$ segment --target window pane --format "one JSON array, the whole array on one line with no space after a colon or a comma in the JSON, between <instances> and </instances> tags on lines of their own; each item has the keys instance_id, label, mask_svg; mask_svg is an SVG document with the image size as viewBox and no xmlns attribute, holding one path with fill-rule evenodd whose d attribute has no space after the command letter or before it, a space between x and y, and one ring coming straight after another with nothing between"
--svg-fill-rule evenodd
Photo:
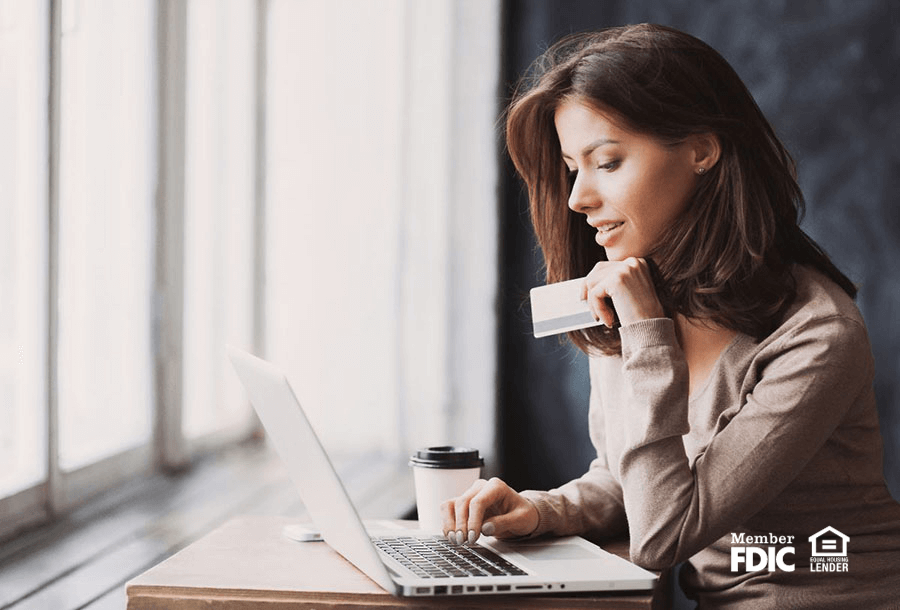
<instances>
[{"instance_id":1,"label":"window pane","mask_svg":"<svg viewBox=\"0 0 900 610\"><path fill-rule=\"evenodd\" d=\"M13 0L0 3L0 135L0 245L0 423L0 498L44 480L47 466L46 330L47 226L47 99L48 86L47 1Z\"/></svg>"},{"instance_id":2,"label":"window pane","mask_svg":"<svg viewBox=\"0 0 900 610\"><path fill-rule=\"evenodd\" d=\"M192 0L188 6L186 154L183 410L185 435L190 438L249 423L249 405L224 355L226 342L249 349L252 342L255 125L255 4L254 0Z\"/></svg>"},{"instance_id":3,"label":"window pane","mask_svg":"<svg viewBox=\"0 0 900 610\"><path fill-rule=\"evenodd\" d=\"M373 3L327 0L304 2L277 0L270 5L267 84L267 231L266 310L268 355L284 369L327 446L333 450L394 449L398 444L398 386L401 372L397 365L398 290L401 280L401 213L399 178L401 172L403 41L403 3L394 1Z\"/></svg>"},{"instance_id":4,"label":"window pane","mask_svg":"<svg viewBox=\"0 0 900 610\"><path fill-rule=\"evenodd\" d=\"M69 470L148 441L151 435L152 380L151 303L153 248L153 199L155 184L155 15L152 0L96 0L64 3L61 56L60 129L59 273L59 451L61 468Z\"/></svg>"}]
</instances>

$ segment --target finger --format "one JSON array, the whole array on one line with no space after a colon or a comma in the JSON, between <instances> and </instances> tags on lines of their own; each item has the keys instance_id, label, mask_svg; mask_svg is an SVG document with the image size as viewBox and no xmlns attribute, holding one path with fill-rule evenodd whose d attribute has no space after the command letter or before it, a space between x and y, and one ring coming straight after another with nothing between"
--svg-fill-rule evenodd
<instances>
[{"instance_id":1,"label":"finger","mask_svg":"<svg viewBox=\"0 0 900 610\"><path fill-rule=\"evenodd\" d=\"M615 314L610 296L606 289L598 284L591 289L589 297L589 304L592 312L596 320L602 322L608 327L613 328L615 320Z\"/></svg>"},{"instance_id":2,"label":"finger","mask_svg":"<svg viewBox=\"0 0 900 610\"><path fill-rule=\"evenodd\" d=\"M599 323L604 323L604 318L603 320L602 314L596 302L589 297L589 305L593 319Z\"/></svg>"},{"instance_id":3,"label":"finger","mask_svg":"<svg viewBox=\"0 0 900 610\"><path fill-rule=\"evenodd\" d=\"M608 316L608 320L607 327L613 328L616 324L618 320L617 310L614 308L613 301L611 297L607 297L603 299L603 303Z\"/></svg>"},{"instance_id":4,"label":"finger","mask_svg":"<svg viewBox=\"0 0 900 610\"><path fill-rule=\"evenodd\" d=\"M605 279L609 274L612 265L606 264L598 263L591 271L585 279L584 284L584 298L587 302L592 315L596 321L604 323L608 322L609 316L605 310L606 306L604 299L609 296Z\"/></svg>"},{"instance_id":5,"label":"finger","mask_svg":"<svg viewBox=\"0 0 900 610\"><path fill-rule=\"evenodd\" d=\"M512 512L492 517L483 524L482 531L485 535L493 536L499 538L515 536L510 532L515 526L516 518Z\"/></svg>"},{"instance_id":6,"label":"finger","mask_svg":"<svg viewBox=\"0 0 900 610\"><path fill-rule=\"evenodd\" d=\"M600 290L599 285L595 282L591 282L585 281L585 294L584 301L585 299L595 321L601 321L598 308L593 297L595 291Z\"/></svg>"},{"instance_id":7,"label":"finger","mask_svg":"<svg viewBox=\"0 0 900 610\"><path fill-rule=\"evenodd\" d=\"M471 543L480 536L483 517L485 508L491 504L490 492L486 488L479 494L475 496L469 504L469 510L468 517L465 529L467 541Z\"/></svg>"},{"instance_id":8,"label":"finger","mask_svg":"<svg viewBox=\"0 0 900 610\"><path fill-rule=\"evenodd\" d=\"M537 520L536 516L529 516L527 506L523 506L509 512L497 515L490 518L482 525L482 532L486 535L491 535L499 538L518 537L531 534L537 526Z\"/></svg>"},{"instance_id":9,"label":"finger","mask_svg":"<svg viewBox=\"0 0 900 610\"><path fill-rule=\"evenodd\" d=\"M494 536L496 532L496 526L494 522L489 520L482 523L482 533L487 536Z\"/></svg>"},{"instance_id":10,"label":"finger","mask_svg":"<svg viewBox=\"0 0 900 610\"><path fill-rule=\"evenodd\" d=\"M455 531L455 499L445 501L441 504L442 528L443 535L449 539L449 534L451 531Z\"/></svg>"},{"instance_id":11,"label":"finger","mask_svg":"<svg viewBox=\"0 0 900 610\"><path fill-rule=\"evenodd\" d=\"M468 536L468 522L471 500L480 493L486 483L482 478L474 482L461 496L455 498L454 505L454 519L452 525L453 529L448 539L457 544L461 544L465 542Z\"/></svg>"},{"instance_id":12,"label":"finger","mask_svg":"<svg viewBox=\"0 0 900 610\"><path fill-rule=\"evenodd\" d=\"M647 261L642 258L631 257L624 261L626 267L630 273L623 273L623 279L627 275L636 280L641 284L645 286L652 286L653 284Z\"/></svg>"},{"instance_id":13,"label":"finger","mask_svg":"<svg viewBox=\"0 0 900 610\"><path fill-rule=\"evenodd\" d=\"M493 509L497 506L502 504L504 496L508 488L499 478L493 478L484 485L479 493L473 497L468 506L469 511L467 525L467 540L471 543L478 539L482 532L482 525L485 514Z\"/></svg>"},{"instance_id":14,"label":"finger","mask_svg":"<svg viewBox=\"0 0 900 610\"><path fill-rule=\"evenodd\" d=\"M455 502L455 530L452 534L450 540L457 544L461 544L465 541L469 511L470 498L465 495L457 498Z\"/></svg>"}]
</instances>

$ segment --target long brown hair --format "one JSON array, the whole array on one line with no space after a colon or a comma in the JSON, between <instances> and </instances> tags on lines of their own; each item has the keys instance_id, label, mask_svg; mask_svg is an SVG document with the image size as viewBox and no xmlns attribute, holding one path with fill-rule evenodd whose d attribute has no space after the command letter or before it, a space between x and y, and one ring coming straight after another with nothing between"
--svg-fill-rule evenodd
<instances>
[{"instance_id":1,"label":"long brown hair","mask_svg":"<svg viewBox=\"0 0 900 610\"><path fill-rule=\"evenodd\" d=\"M693 134L716 134L722 147L719 161L703 176L685 213L666 232L649 257L659 297L667 313L706 320L760 339L772 332L797 294L791 268L794 263L811 265L826 274L853 297L857 288L798 226L805 205L797 182L795 163L734 70L719 53L697 38L665 26L642 24L568 36L548 49L533 65L520 84L507 113L506 130L508 151L528 190L533 224L544 255L548 283L582 277L606 256L581 214L571 211L567 204L570 189L554 123L555 110L563 101L577 99L619 119L629 128L668 144L680 143ZM569 333L569 337L583 352L595 349L608 354L620 352L619 331L602 326Z\"/></svg>"}]
</instances>

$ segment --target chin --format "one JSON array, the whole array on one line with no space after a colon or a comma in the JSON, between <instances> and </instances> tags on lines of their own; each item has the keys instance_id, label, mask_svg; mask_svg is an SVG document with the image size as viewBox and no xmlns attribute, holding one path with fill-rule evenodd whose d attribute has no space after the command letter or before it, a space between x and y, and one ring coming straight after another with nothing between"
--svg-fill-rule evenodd
<instances>
[{"instance_id":1,"label":"chin","mask_svg":"<svg viewBox=\"0 0 900 610\"><path fill-rule=\"evenodd\" d=\"M608 261L613 262L622 261L633 255L629 254L624 254L619 250L614 248L612 249L606 249L606 257Z\"/></svg>"},{"instance_id":2,"label":"chin","mask_svg":"<svg viewBox=\"0 0 900 610\"><path fill-rule=\"evenodd\" d=\"M643 249L639 249L633 250L616 245L612 247L604 249L606 254L607 260L611 262L619 262L631 257L638 258L646 258L650 254Z\"/></svg>"}]
</instances>

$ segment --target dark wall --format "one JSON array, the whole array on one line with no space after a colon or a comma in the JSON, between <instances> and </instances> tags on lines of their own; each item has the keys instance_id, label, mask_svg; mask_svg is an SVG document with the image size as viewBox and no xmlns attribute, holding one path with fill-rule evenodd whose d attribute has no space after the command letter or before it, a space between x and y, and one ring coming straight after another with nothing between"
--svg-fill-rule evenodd
<instances>
[{"instance_id":1,"label":"dark wall","mask_svg":"<svg viewBox=\"0 0 900 610\"><path fill-rule=\"evenodd\" d=\"M798 162L807 209L803 227L860 287L858 302L869 328L877 366L876 389L885 445L885 473L894 496L900 498L900 201L900 92L897 75L900 64L900 3L872 0L836 2L790 0L695 2L666 0L576 1L507 1L505 8L504 77L507 89L543 49L566 33L645 21L671 25L704 39L730 62L754 94L756 100ZM513 487L550 488L583 473L593 456L586 425L589 387L586 357L554 338L535 340L531 335L527 290L540 283L541 256L535 245L523 189L507 164L503 187L501 251L502 307L500 382L502 470Z\"/></svg>"}]
</instances>

